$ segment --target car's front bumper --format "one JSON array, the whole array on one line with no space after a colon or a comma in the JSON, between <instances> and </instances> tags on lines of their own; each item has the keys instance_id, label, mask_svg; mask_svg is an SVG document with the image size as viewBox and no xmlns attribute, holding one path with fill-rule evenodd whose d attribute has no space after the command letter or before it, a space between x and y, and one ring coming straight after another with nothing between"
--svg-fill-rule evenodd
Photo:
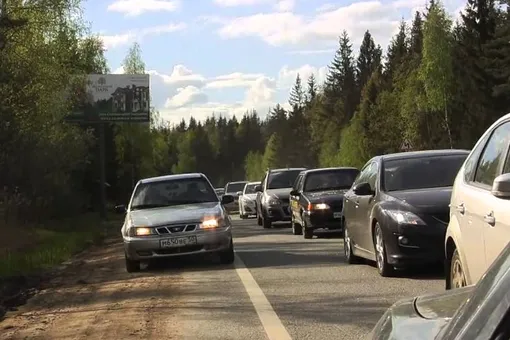
<instances>
[{"instance_id":1,"label":"car's front bumper","mask_svg":"<svg viewBox=\"0 0 510 340\"><path fill-rule=\"evenodd\" d=\"M342 231L343 227L343 215L341 211L334 211L329 209L327 210L319 210L307 211L304 215L305 220L307 228L312 230L319 229L326 229Z\"/></svg>"},{"instance_id":2,"label":"car's front bumper","mask_svg":"<svg viewBox=\"0 0 510 340\"><path fill-rule=\"evenodd\" d=\"M265 211L265 218L269 219L272 222L284 222L291 221L291 216L288 204L284 204L280 205L274 205L268 206L264 209Z\"/></svg>"},{"instance_id":3,"label":"car's front bumper","mask_svg":"<svg viewBox=\"0 0 510 340\"><path fill-rule=\"evenodd\" d=\"M147 237L124 237L124 248L126 255L129 259L139 261L178 256L204 253L221 251L229 248L232 238L231 227L227 227L219 230L205 230L194 233L186 232L173 235L159 235ZM189 245L174 247L162 247L161 242L163 240L171 239L173 237L186 237L188 236L196 236L197 243L193 245Z\"/></svg>"},{"instance_id":4,"label":"car's front bumper","mask_svg":"<svg viewBox=\"0 0 510 340\"><path fill-rule=\"evenodd\" d=\"M444 261L444 240L447 226L440 223L434 223L427 225L420 226L412 225L406 225L395 228L389 228L385 232L385 245L387 254L388 262L396 267L403 266L407 266L436 263Z\"/></svg>"}]
</instances>

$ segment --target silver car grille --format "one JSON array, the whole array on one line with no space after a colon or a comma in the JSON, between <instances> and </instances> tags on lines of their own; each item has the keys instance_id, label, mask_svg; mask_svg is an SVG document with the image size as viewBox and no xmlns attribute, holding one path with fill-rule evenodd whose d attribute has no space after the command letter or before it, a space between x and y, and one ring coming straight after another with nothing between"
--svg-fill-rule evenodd
<instances>
[{"instance_id":1,"label":"silver car grille","mask_svg":"<svg viewBox=\"0 0 510 340\"><path fill-rule=\"evenodd\" d=\"M191 232L196 230L198 226L198 224L181 224L177 225L170 225L160 226L155 228L157 233L160 235L176 233L187 232Z\"/></svg>"}]
</instances>

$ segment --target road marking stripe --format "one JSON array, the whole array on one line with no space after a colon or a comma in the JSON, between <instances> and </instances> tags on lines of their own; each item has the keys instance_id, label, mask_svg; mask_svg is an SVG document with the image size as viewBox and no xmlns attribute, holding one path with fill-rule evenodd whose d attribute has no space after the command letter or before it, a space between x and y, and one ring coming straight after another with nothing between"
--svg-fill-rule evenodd
<instances>
[{"instance_id":1,"label":"road marking stripe","mask_svg":"<svg viewBox=\"0 0 510 340\"><path fill-rule=\"evenodd\" d=\"M270 340L292 340L292 339L286 329L277 315L261 289L240 257L236 254L234 263L237 273L241 280L259 317L267 335Z\"/></svg>"}]
</instances>

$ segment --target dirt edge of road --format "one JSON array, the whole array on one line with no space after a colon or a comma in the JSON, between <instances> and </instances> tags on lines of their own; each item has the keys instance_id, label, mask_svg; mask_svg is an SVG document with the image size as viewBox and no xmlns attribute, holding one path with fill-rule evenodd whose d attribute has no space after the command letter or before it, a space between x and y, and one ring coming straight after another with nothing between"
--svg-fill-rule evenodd
<instances>
[{"instance_id":1,"label":"dirt edge of road","mask_svg":"<svg viewBox=\"0 0 510 340\"><path fill-rule=\"evenodd\" d=\"M79 266L83 261L82 259L95 247L103 245L107 239L115 236L119 229L114 227L122 222L115 220L110 220L105 223L105 229L103 234L94 241L87 244L68 259L59 265L49 269L35 273L24 275L19 275L11 277L0 278L0 324L5 318L7 313L17 311L19 307L27 303L27 301L43 288L53 279L62 275L68 268Z\"/></svg>"}]
</instances>

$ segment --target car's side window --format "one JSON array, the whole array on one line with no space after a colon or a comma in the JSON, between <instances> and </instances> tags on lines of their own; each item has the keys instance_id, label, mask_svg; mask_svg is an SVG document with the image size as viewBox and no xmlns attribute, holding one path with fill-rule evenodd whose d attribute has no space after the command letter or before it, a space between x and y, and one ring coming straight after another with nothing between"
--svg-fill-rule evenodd
<instances>
[{"instance_id":1,"label":"car's side window","mask_svg":"<svg viewBox=\"0 0 510 340\"><path fill-rule=\"evenodd\" d=\"M502 174L510 173L510 148L507 152L507 155L504 167L503 168Z\"/></svg>"},{"instance_id":2,"label":"car's side window","mask_svg":"<svg viewBox=\"0 0 510 340\"><path fill-rule=\"evenodd\" d=\"M507 152L510 133L510 121L501 125L495 129L485 147L478 162L474 178L474 182L480 184L488 186L492 186L494 180L497 176L500 168L500 165L506 156Z\"/></svg>"},{"instance_id":3,"label":"car's side window","mask_svg":"<svg viewBox=\"0 0 510 340\"><path fill-rule=\"evenodd\" d=\"M370 162L366 164L365 165L361 170L356 178L354 182L354 185L358 184L365 181L365 180L367 173L369 170L372 163Z\"/></svg>"},{"instance_id":4,"label":"car's side window","mask_svg":"<svg viewBox=\"0 0 510 340\"><path fill-rule=\"evenodd\" d=\"M368 182L373 190L375 190L376 186L378 171L378 166L376 162L372 162L370 168L369 173L368 171L366 182Z\"/></svg>"},{"instance_id":5,"label":"car's side window","mask_svg":"<svg viewBox=\"0 0 510 340\"><path fill-rule=\"evenodd\" d=\"M490 136L490 134L487 134L471 153L466 160L464 168L464 180L467 184L468 183L473 181L475 171L477 163L481 153L483 150Z\"/></svg>"},{"instance_id":6,"label":"car's side window","mask_svg":"<svg viewBox=\"0 0 510 340\"><path fill-rule=\"evenodd\" d=\"M301 183L304 177L303 173L302 175L301 173L296 179L295 184L294 182L293 190L299 190L300 188Z\"/></svg>"}]
</instances>

